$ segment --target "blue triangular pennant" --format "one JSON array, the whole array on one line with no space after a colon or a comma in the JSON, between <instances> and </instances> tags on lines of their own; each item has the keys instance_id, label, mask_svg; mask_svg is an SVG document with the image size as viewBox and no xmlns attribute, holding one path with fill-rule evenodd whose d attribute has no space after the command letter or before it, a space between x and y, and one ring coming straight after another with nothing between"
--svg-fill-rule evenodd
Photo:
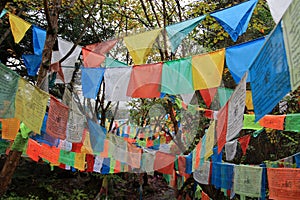
<instances>
[{"instance_id":1,"label":"blue triangular pennant","mask_svg":"<svg viewBox=\"0 0 300 200\"><path fill-rule=\"evenodd\" d=\"M44 48L45 43L46 39L46 31L38 27L33 25L32 27L33 33L33 42L34 54L37 55L41 55Z\"/></svg>"},{"instance_id":2,"label":"blue triangular pennant","mask_svg":"<svg viewBox=\"0 0 300 200\"><path fill-rule=\"evenodd\" d=\"M88 119L88 125L90 136L90 140L93 151L95 154L96 152L98 153L102 152L104 149L104 141L106 137L106 129L98 124L94 122L90 119Z\"/></svg>"},{"instance_id":3,"label":"blue triangular pennant","mask_svg":"<svg viewBox=\"0 0 300 200\"><path fill-rule=\"evenodd\" d=\"M42 55L26 54L28 55L23 54L22 57L24 61L25 67L27 68L27 72L29 76L34 76L36 75L42 61Z\"/></svg>"},{"instance_id":4,"label":"blue triangular pennant","mask_svg":"<svg viewBox=\"0 0 300 200\"><path fill-rule=\"evenodd\" d=\"M81 80L82 82L82 89L84 97L89 98L95 99L97 95L101 82L103 78L105 69L103 68L81 68L82 72Z\"/></svg>"}]
</instances>

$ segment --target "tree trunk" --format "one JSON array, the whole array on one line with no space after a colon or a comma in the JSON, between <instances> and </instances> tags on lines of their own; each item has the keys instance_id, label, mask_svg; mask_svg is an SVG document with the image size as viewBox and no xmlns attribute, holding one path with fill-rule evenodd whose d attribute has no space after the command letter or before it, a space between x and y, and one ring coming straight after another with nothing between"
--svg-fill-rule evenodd
<instances>
[{"instance_id":1,"label":"tree trunk","mask_svg":"<svg viewBox=\"0 0 300 200\"><path fill-rule=\"evenodd\" d=\"M43 56L37 80L37 86L41 83L46 76L48 71L51 60L51 53L57 37L58 23L58 18L60 10L62 4L62 0L54 0L52 1L44 0L44 8L48 25L46 40L45 45L42 56ZM11 150L8 155L5 162L3 167L0 173L0 196L3 196L6 192L11 181L16 168L18 165L22 154L23 153L15 150ZM51 5L48 8L48 2Z\"/></svg>"},{"instance_id":2,"label":"tree trunk","mask_svg":"<svg viewBox=\"0 0 300 200\"><path fill-rule=\"evenodd\" d=\"M20 157L21 159L22 152L16 151L10 151L8 156L7 157L3 167L0 174L0 196L3 196L7 190L10 183L15 170L19 163Z\"/></svg>"}]
</instances>

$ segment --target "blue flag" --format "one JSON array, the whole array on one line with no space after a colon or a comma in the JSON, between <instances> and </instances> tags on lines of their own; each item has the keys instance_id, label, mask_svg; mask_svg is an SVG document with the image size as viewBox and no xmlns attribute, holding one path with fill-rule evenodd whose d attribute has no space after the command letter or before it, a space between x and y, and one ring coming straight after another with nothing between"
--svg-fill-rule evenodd
<instances>
[{"instance_id":1,"label":"blue flag","mask_svg":"<svg viewBox=\"0 0 300 200\"><path fill-rule=\"evenodd\" d=\"M34 54L37 55L41 55L43 51L46 39L46 30L45 30L33 25L32 27L33 35L33 42Z\"/></svg>"},{"instance_id":2,"label":"blue flag","mask_svg":"<svg viewBox=\"0 0 300 200\"><path fill-rule=\"evenodd\" d=\"M42 55L28 54L27 55L23 54L22 57L24 61L25 67L27 68L27 72L29 76L36 76L37 73L42 61Z\"/></svg>"},{"instance_id":3,"label":"blue flag","mask_svg":"<svg viewBox=\"0 0 300 200\"><path fill-rule=\"evenodd\" d=\"M95 99L97 95L99 89L103 78L105 69L103 68L81 68L82 72L81 80L82 82L82 89L84 97L89 98Z\"/></svg>"},{"instance_id":4,"label":"blue flag","mask_svg":"<svg viewBox=\"0 0 300 200\"><path fill-rule=\"evenodd\" d=\"M0 19L1 18L7 13L7 10L5 9L3 9L0 15Z\"/></svg>"},{"instance_id":5,"label":"blue flag","mask_svg":"<svg viewBox=\"0 0 300 200\"><path fill-rule=\"evenodd\" d=\"M188 20L178 23L170 25L165 28L168 35L168 37L171 43L171 48L172 52L175 52L177 48L180 44L183 39L201 22L206 16L204 15Z\"/></svg>"},{"instance_id":6,"label":"blue flag","mask_svg":"<svg viewBox=\"0 0 300 200\"><path fill-rule=\"evenodd\" d=\"M283 37L283 31L282 33L281 23L279 23L273 30L269 37L267 39L259 54L251 65L250 70L251 86L253 103L254 107L255 117L255 122L259 121L262 117L272 111L272 110L283 97L291 90L289 69L288 66Z\"/></svg>"},{"instance_id":7,"label":"blue flag","mask_svg":"<svg viewBox=\"0 0 300 200\"><path fill-rule=\"evenodd\" d=\"M230 36L235 43L236 39L246 31L253 12L258 1L256 0L251 0L246 2L245 2L238 5L227 8L210 14L210 16L214 17Z\"/></svg>"},{"instance_id":8,"label":"blue flag","mask_svg":"<svg viewBox=\"0 0 300 200\"><path fill-rule=\"evenodd\" d=\"M227 67L228 67L235 82L238 84L244 75L248 70L253 61L256 57L259 52L265 41L265 37L264 37L257 39L244 43L226 48L226 61ZM247 77L247 82L250 82L250 76Z\"/></svg>"},{"instance_id":9,"label":"blue flag","mask_svg":"<svg viewBox=\"0 0 300 200\"><path fill-rule=\"evenodd\" d=\"M90 136L90 140L93 151L94 153L98 152L97 153L103 152L104 148L104 141L106 137L106 129L93 121L89 119L88 120L88 125Z\"/></svg>"}]
</instances>

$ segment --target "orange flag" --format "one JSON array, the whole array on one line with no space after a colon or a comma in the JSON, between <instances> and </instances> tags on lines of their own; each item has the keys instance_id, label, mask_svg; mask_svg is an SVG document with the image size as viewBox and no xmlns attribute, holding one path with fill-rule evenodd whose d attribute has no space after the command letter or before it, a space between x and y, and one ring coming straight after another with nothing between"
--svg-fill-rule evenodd
<instances>
[{"instance_id":1,"label":"orange flag","mask_svg":"<svg viewBox=\"0 0 300 200\"><path fill-rule=\"evenodd\" d=\"M284 130L284 123L286 115L268 115L264 116L260 121L259 119L259 124L264 127L278 130Z\"/></svg>"},{"instance_id":2,"label":"orange flag","mask_svg":"<svg viewBox=\"0 0 300 200\"><path fill-rule=\"evenodd\" d=\"M100 156L104 158L108 158L109 145L110 141L106 139L104 141L104 145L103 152L100 153Z\"/></svg>"},{"instance_id":3,"label":"orange flag","mask_svg":"<svg viewBox=\"0 0 300 200\"><path fill-rule=\"evenodd\" d=\"M128 151L127 156L127 164L134 168L140 168L141 159L142 153L142 149L139 148L132 144L128 143L127 142L127 147Z\"/></svg>"},{"instance_id":4,"label":"orange flag","mask_svg":"<svg viewBox=\"0 0 300 200\"><path fill-rule=\"evenodd\" d=\"M158 63L154 64L149 64L137 66L134 66L132 70L130 80L128 86L127 92L127 96L130 96L136 98L151 98L160 97L160 88L161 80L162 68L163 64L161 63Z\"/></svg>"},{"instance_id":5,"label":"orange flag","mask_svg":"<svg viewBox=\"0 0 300 200\"><path fill-rule=\"evenodd\" d=\"M204 192L202 190L202 198L200 199L205 200L210 200L209 196Z\"/></svg>"},{"instance_id":6,"label":"orange flag","mask_svg":"<svg viewBox=\"0 0 300 200\"><path fill-rule=\"evenodd\" d=\"M196 146L193 152L193 171L197 169L198 169L200 163L201 149L202 141L200 138L200 140Z\"/></svg>"},{"instance_id":7,"label":"orange flag","mask_svg":"<svg viewBox=\"0 0 300 200\"><path fill-rule=\"evenodd\" d=\"M54 146L50 147L50 146L46 144L42 144L41 147L39 156L42 158L46 159L48 161L52 164L55 164L56 165L60 163L58 162L60 153L60 149L59 149Z\"/></svg>"},{"instance_id":8,"label":"orange flag","mask_svg":"<svg viewBox=\"0 0 300 200\"><path fill-rule=\"evenodd\" d=\"M29 138L27 147L26 152L26 154L33 160L37 162L39 161L39 157L42 146L37 142L34 140L30 139Z\"/></svg>"},{"instance_id":9,"label":"orange flag","mask_svg":"<svg viewBox=\"0 0 300 200\"><path fill-rule=\"evenodd\" d=\"M2 139L10 140L14 140L19 130L20 126L20 120L16 118L10 118L8 119L2 119Z\"/></svg>"},{"instance_id":10,"label":"orange flag","mask_svg":"<svg viewBox=\"0 0 300 200\"><path fill-rule=\"evenodd\" d=\"M269 168L268 167L267 172L269 191L269 198L272 199L284 200L286 199L291 200L295 200L299 199L300 195L300 169L298 168Z\"/></svg>"},{"instance_id":11,"label":"orange flag","mask_svg":"<svg viewBox=\"0 0 300 200\"><path fill-rule=\"evenodd\" d=\"M154 166L154 170L155 170L164 174L168 174L172 175L173 173L174 166L175 156L158 151L157 152L155 155Z\"/></svg>"},{"instance_id":12,"label":"orange flag","mask_svg":"<svg viewBox=\"0 0 300 200\"><path fill-rule=\"evenodd\" d=\"M82 48L82 53L84 65L84 67L91 68L95 68L100 67L101 63L103 63L105 60L105 56L101 54L96 53L86 48Z\"/></svg>"}]
</instances>

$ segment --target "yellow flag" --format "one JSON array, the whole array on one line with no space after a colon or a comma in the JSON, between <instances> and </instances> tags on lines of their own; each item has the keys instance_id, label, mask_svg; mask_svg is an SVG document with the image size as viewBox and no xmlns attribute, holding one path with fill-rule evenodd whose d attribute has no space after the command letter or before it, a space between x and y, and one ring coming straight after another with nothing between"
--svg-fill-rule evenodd
<instances>
[{"instance_id":1,"label":"yellow flag","mask_svg":"<svg viewBox=\"0 0 300 200\"><path fill-rule=\"evenodd\" d=\"M83 146L81 148L81 153L93 154L93 152L90 140L90 136L89 132L86 132L85 134L85 138L83 144Z\"/></svg>"},{"instance_id":2,"label":"yellow flag","mask_svg":"<svg viewBox=\"0 0 300 200\"><path fill-rule=\"evenodd\" d=\"M245 99L246 106L248 110L254 110L254 108L252 100L252 92L250 91L246 91L246 101Z\"/></svg>"},{"instance_id":3,"label":"yellow flag","mask_svg":"<svg viewBox=\"0 0 300 200\"><path fill-rule=\"evenodd\" d=\"M86 154L84 153L76 153L75 155L74 168L75 168L79 170L84 171L85 169L85 160Z\"/></svg>"},{"instance_id":4,"label":"yellow flag","mask_svg":"<svg viewBox=\"0 0 300 200\"><path fill-rule=\"evenodd\" d=\"M204 157L206 161L213 153L213 149L215 142L214 138L215 136L215 121L213 121L210 125L206 133L206 140L205 144L206 142L205 151L205 155Z\"/></svg>"},{"instance_id":5,"label":"yellow flag","mask_svg":"<svg viewBox=\"0 0 300 200\"><path fill-rule=\"evenodd\" d=\"M19 119L24 122L29 129L36 133L40 133L40 132L44 118L49 97L49 94L34 86L29 83L24 79L20 77L18 84L18 89L16 94L15 103L15 117Z\"/></svg>"},{"instance_id":6,"label":"yellow flag","mask_svg":"<svg viewBox=\"0 0 300 200\"><path fill-rule=\"evenodd\" d=\"M145 63L147 59L146 56L150 53L152 46L160 32L161 32L162 28L158 29L157 29L150 31L146 31L146 32L130 36L124 37L124 41L127 48L132 58L135 65L139 65Z\"/></svg>"},{"instance_id":7,"label":"yellow flag","mask_svg":"<svg viewBox=\"0 0 300 200\"><path fill-rule=\"evenodd\" d=\"M22 39L24 36L26 32L31 26L32 25L19 17L13 14L9 13L9 20L11 29L14 39L15 43L19 43Z\"/></svg>"},{"instance_id":8,"label":"yellow flag","mask_svg":"<svg viewBox=\"0 0 300 200\"><path fill-rule=\"evenodd\" d=\"M192 70L194 89L195 90L205 89L210 88L219 87L221 83L223 70L224 67L225 49L224 47L223 49L213 52L206 54L197 55L192 57Z\"/></svg>"}]
</instances>

